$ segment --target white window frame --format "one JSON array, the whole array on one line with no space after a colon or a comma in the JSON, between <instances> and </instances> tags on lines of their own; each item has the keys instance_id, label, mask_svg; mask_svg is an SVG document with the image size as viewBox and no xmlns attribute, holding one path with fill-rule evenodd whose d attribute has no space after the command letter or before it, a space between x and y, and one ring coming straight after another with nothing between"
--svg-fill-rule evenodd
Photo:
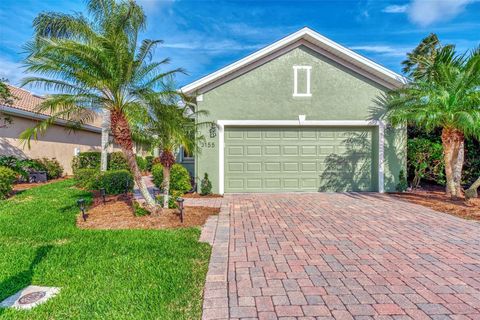
<instances>
[{"instance_id":1,"label":"white window frame","mask_svg":"<svg viewBox=\"0 0 480 320\"><path fill-rule=\"evenodd\" d=\"M311 71L312 67L310 66L303 66L295 65L294 67L293 65L294 75L294 85L293 96L296 97L311 97ZM306 84L306 93L299 93L298 90L298 70L306 70L306 75L307 79Z\"/></svg>"}]
</instances>

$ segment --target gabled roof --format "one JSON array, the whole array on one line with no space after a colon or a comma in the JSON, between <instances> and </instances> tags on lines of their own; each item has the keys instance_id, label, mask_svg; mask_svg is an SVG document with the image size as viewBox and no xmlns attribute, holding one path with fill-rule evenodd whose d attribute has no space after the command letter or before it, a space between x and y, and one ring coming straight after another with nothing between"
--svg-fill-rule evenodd
<instances>
[{"instance_id":1,"label":"gabled roof","mask_svg":"<svg viewBox=\"0 0 480 320\"><path fill-rule=\"evenodd\" d=\"M35 119L42 120L46 118L50 115L48 112L38 112L37 108L45 99L45 97L37 95L33 93L22 88L17 87L9 84L6 84L10 92L13 97L11 105L0 105L0 111L13 115ZM97 132L101 127L101 117L97 116L92 122L83 126L84 129L93 131ZM58 120L56 124L63 125L67 122Z\"/></svg>"},{"instance_id":2,"label":"gabled roof","mask_svg":"<svg viewBox=\"0 0 480 320\"><path fill-rule=\"evenodd\" d=\"M255 52L248 56L225 67L185 86L180 89L186 94L203 93L202 88L205 92L214 87L216 83L222 84L221 79L231 77L236 73L245 68L277 52L290 46L296 47L306 43L313 45L313 49L318 49L319 52L330 57L337 57L336 61L357 72L366 75L373 80L390 89L397 88L408 82L406 78L386 68L327 38L306 26L298 31L266 47ZM204 87L208 87L206 91Z\"/></svg>"}]
</instances>

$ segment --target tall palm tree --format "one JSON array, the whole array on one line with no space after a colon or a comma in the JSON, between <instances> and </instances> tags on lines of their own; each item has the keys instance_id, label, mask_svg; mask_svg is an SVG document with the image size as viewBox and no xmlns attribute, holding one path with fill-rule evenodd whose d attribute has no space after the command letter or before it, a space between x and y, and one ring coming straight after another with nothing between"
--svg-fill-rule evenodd
<instances>
[{"instance_id":1,"label":"tall palm tree","mask_svg":"<svg viewBox=\"0 0 480 320\"><path fill-rule=\"evenodd\" d=\"M471 54L457 55L452 46L441 47L429 67L429 77L421 77L414 79L405 87L388 94L384 102L387 109L386 115L392 124L411 123L430 131L439 128L443 129L441 137L444 150L445 167L447 184L446 189L447 194L452 197L462 196L461 179L461 169L463 165L463 158L462 153L464 142L466 136L479 136L480 120L480 50L474 50ZM460 172L460 177L456 176L455 171Z\"/></svg>"},{"instance_id":2,"label":"tall palm tree","mask_svg":"<svg viewBox=\"0 0 480 320\"><path fill-rule=\"evenodd\" d=\"M139 125L134 127L133 130L137 139L142 142L147 142L155 147L159 147L160 153L159 158L163 168L163 190L165 195L163 199L163 204L164 208L168 208L169 195L170 189L170 174L172 166L176 161L175 154L181 147L190 154L194 154L199 152L198 144L205 139L199 130L201 127L211 125L211 122L197 122L198 117L207 115L207 111L195 111L196 107L190 98L179 93L167 96L151 104L147 113L143 114L143 120L135 122Z\"/></svg>"},{"instance_id":3,"label":"tall palm tree","mask_svg":"<svg viewBox=\"0 0 480 320\"><path fill-rule=\"evenodd\" d=\"M169 60L152 62L153 50L162 41L146 39L139 43L139 33L146 28L146 17L141 7L131 0L88 0L87 7L89 15L57 13L53 12L41 13L34 21L34 38L26 47L28 55L25 61L27 71L41 75L24 79L23 84L43 85L44 89L53 89L57 93L50 95L40 107L41 110L50 110L51 118L24 132L21 137L28 141L44 131L58 118L67 119L75 127L92 120L96 113L105 110L110 113L111 131L114 139L125 155L137 185L145 198L148 209L155 210L155 202L149 193L143 180L135 159L129 116L135 110L146 109L151 102L171 93L160 90L165 77L182 71L178 69L164 72L162 68Z\"/></svg>"}]
</instances>

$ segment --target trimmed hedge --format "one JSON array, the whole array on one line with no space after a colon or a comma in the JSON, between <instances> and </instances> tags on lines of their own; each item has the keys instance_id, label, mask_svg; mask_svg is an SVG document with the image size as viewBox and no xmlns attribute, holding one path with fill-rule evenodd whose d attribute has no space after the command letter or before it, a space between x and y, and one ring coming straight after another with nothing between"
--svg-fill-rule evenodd
<instances>
[{"instance_id":1,"label":"trimmed hedge","mask_svg":"<svg viewBox=\"0 0 480 320\"><path fill-rule=\"evenodd\" d=\"M16 174L12 169L5 167L1 166L3 167L0 167L0 199L5 199L12 190L12 186L14 182L16 179Z\"/></svg>"},{"instance_id":2,"label":"trimmed hedge","mask_svg":"<svg viewBox=\"0 0 480 320\"><path fill-rule=\"evenodd\" d=\"M77 182L77 186L90 190L98 190L104 187L107 194L120 194L125 192L128 180L128 190L129 192L133 190L134 184L133 175L127 170L112 170L101 172L96 169L79 169L75 174L75 179Z\"/></svg>"},{"instance_id":3,"label":"trimmed hedge","mask_svg":"<svg viewBox=\"0 0 480 320\"><path fill-rule=\"evenodd\" d=\"M74 157L72 161L72 170L75 174L76 171L80 169L100 169L101 152L93 151L89 152L82 152L77 156Z\"/></svg>"},{"instance_id":4,"label":"trimmed hedge","mask_svg":"<svg viewBox=\"0 0 480 320\"><path fill-rule=\"evenodd\" d=\"M113 152L109 154L108 161L108 170L129 170L129 168L127 160L122 152L118 151L119 152Z\"/></svg>"},{"instance_id":5,"label":"trimmed hedge","mask_svg":"<svg viewBox=\"0 0 480 320\"><path fill-rule=\"evenodd\" d=\"M170 188L172 195L174 191L178 191L182 193L182 194L188 192L192 188L189 174L186 168L179 164L174 164L171 169L170 176ZM153 181L156 186L160 188L162 187L163 179L163 166L160 164L155 164L152 168Z\"/></svg>"}]
</instances>

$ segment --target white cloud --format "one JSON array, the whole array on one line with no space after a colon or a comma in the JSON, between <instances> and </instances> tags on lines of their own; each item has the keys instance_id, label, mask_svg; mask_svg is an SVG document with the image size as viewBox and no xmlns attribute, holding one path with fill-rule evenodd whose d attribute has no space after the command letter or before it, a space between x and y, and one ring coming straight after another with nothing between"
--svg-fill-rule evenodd
<instances>
[{"instance_id":1,"label":"white cloud","mask_svg":"<svg viewBox=\"0 0 480 320\"><path fill-rule=\"evenodd\" d=\"M4 78L8 80L8 82L14 85L19 85L20 81L25 75L23 72L21 64L8 59L3 57L0 57L0 66L1 64L0 73L0 78Z\"/></svg>"},{"instance_id":2,"label":"white cloud","mask_svg":"<svg viewBox=\"0 0 480 320\"><path fill-rule=\"evenodd\" d=\"M382 10L382 12L389 13L404 13L407 11L408 7L408 5L390 5L386 7Z\"/></svg>"},{"instance_id":3,"label":"white cloud","mask_svg":"<svg viewBox=\"0 0 480 320\"><path fill-rule=\"evenodd\" d=\"M389 56L393 56L397 57L401 56L405 56L405 54L411 50L411 48L401 47L395 47L387 45L358 45L350 47L350 49L355 50L367 52L384 55Z\"/></svg>"},{"instance_id":4,"label":"white cloud","mask_svg":"<svg viewBox=\"0 0 480 320\"><path fill-rule=\"evenodd\" d=\"M452 19L463 11L468 4L474 2L474 0L432 0L428 1L418 0L414 0L409 7L408 11L409 19L413 22L421 26L427 26L439 21L444 21Z\"/></svg>"},{"instance_id":5,"label":"white cloud","mask_svg":"<svg viewBox=\"0 0 480 320\"><path fill-rule=\"evenodd\" d=\"M478 1L480 0L411 0L410 4L400 5L390 5L384 8L381 12L390 13L406 13L410 21L422 27L425 27L440 21L447 21L452 19L464 11L467 5L474 2Z\"/></svg>"},{"instance_id":6,"label":"white cloud","mask_svg":"<svg viewBox=\"0 0 480 320\"><path fill-rule=\"evenodd\" d=\"M192 42L185 42L169 43L167 42L162 46L166 48L180 49L191 50L197 50L207 52L213 52L220 53L218 52L239 51L254 50L260 48L260 45L256 45L242 44L238 42L229 40L220 40L216 41Z\"/></svg>"}]
</instances>

